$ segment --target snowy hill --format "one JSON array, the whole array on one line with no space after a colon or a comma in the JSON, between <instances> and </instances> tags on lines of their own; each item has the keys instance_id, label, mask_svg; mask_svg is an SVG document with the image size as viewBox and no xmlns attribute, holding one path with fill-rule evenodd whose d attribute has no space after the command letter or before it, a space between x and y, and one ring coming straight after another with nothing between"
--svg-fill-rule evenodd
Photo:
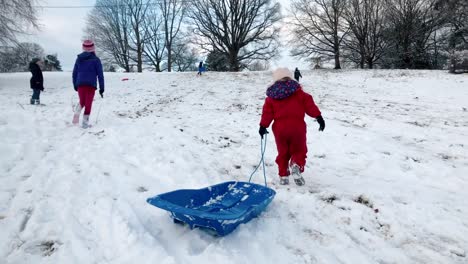
<instances>
[{"instance_id":1,"label":"snowy hill","mask_svg":"<svg viewBox=\"0 0 468 264\"><path fill-rule=\"evenodd\" d=\"M270 82L270 73L210 73L198 78L192 73L107 74L105 99L96 97L90 119L93 127L85 130L71 125L72 103L78 98L71 86L70 73L45 73L45 91L41 96L42 106L30 106L29 74L0 74L0 263L400 263L468 263L468 76L435 71L333 71L303 72L304 90L311 93L322 112L327 126L323 133L317 131L318 123L307 117L309 151L305 174L306 186L278 187L275 143L271 133L268 139L266 154L268 184L278 192L275 199L261 216L240 227L227 237L217 238L201 231L174 224L167 213L146 203L146 198L164 192L185 188L199 188L230 180L246 180L260 159L260 141L258 125L266 87ZM254 178L254 182L263 183L261 170Z\"/></svg>"}]
</instances>

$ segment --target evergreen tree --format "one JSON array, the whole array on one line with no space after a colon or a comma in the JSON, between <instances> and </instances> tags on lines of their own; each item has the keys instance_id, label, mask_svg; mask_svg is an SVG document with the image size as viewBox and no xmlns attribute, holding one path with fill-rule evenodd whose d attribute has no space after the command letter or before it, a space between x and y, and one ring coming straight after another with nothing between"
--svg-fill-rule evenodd
<instances>
[{"instance_id":1,"label":"evergreen tree","mask_svg":"<svg viewBox=\"0 0 468 264\"><path fill-rule=\"evenodd\" d=\"M45 67L44 71L62 71L61 63L60 62L57 57L57 54L48 54L44 59L44 67Z\"/></svg>"},{"instance_id":2,"label":"evergreen tree","mask_svg":"<svg viewBox=\"0 0 468 264\"><path fill-rule=\"evenodd\" d=\"M230 67L228 55L224 53L217 51L214 51L210 52L205 63L208 67L210 71L229 71Z\"/></svg>"}]
</instances>

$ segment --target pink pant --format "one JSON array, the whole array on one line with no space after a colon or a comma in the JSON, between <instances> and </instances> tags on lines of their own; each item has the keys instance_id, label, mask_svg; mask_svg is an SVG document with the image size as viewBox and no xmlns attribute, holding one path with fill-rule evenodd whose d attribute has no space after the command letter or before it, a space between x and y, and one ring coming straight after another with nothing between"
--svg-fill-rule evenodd
<instances>
[{"instance_id":1,"label":"pink pant","mask_svg":"<svg viewBox=\"0 0 468 264\"><path fill-rule=\"evenodd\" d=\"M94 87L90 86L80 86L78 87L78 91L80 102L80 106L85 109L84 114L85 115L90 115L91 111L92 104L96 89Z\"/></svg>"}]
</instances>

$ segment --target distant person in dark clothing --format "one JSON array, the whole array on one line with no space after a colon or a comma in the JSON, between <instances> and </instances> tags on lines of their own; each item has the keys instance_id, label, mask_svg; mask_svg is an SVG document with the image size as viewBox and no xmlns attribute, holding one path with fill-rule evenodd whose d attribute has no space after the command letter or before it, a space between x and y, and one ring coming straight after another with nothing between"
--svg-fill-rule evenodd
<instances>
[{"instance_id":1,"label":"distant person in dark clothing","mask_svg":"<svg viewBox=\"0 0 468 264\"><path fill-rule=\"evenodd\" d=\"M202 60L199 64L198 68L198 72L197 75L202 75L203 70L204 71L203 63Z\"/></svg>"},{"instance_id":2,"label":"distant person in dark clothing","mask_svg":"<svg viewBox=\"0 0 468 264\"><path fill-rule=\"evenodd\" d=\"M38 58L34 58L30 63L29 65L29 69L32 74L32 76L30 80L30 88L33 89L33 94L30 103L34 105L35 104L40 104L40 95L41 91L44 91L43 80L43 76L42 71L39 65L42 61Z\"/></svg>"},{"instance_id":3,"label":"distant person in dark clothing","mask_svg":"<svg viewBox=\"0 0 468 264\"><path fill-rule=\"evenodd\" d=\"M296 66L296 68L294 73L294 77L297 82L299 82L299 79L303 77L302 76L300 72Z\"/></svg>"}]
</instances>

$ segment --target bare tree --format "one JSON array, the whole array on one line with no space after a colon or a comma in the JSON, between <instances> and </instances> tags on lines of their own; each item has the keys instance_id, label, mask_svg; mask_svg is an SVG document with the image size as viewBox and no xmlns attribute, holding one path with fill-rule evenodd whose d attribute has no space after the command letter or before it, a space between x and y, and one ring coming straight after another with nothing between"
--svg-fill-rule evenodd
<instances>
[{"instance_id":1,"label":"bare tree","mask_svg":"<svg viewBox=\"0 0 468 264\"><path fill-rule=\"evenodd\" d=\"M159 0L159 3L162 14L164 31L165 35L165 44L167 52L167 68L170 73L172 69L172 49L174 41L180 31L182 22L186 14L187 8L187 2L184 0Z\"/></svg>"},{"instance_id":2,"label":"bare tree","mask_svg":"<svg viewBox=\"0 0 468 264\"><path fill-rule=\"evenodd\" d=\"M349 0L348 5L344 13L346 21L348 22L351 32L345 40L345 46L350 50L351 54L356 54L359 56L352 56L360 66L360 68L364 68L364 65L367 64L368 68L372 69L375 63L381 59L387 47L384 37L385 24L384 2L380 0Z\"/></svg>"},{"instance_id":3,"label":"bare tree","mask_svg":"<svg viewBox=\"0 0 468 264\"><path fill-rule=\"evenodd\" d=\"M195 29L194 33L199 36L202 48L210 52L214 51L221 54L225 54L229 59L230 71L238 71L243 68L250 62L257 60L268 60L275 56L277 52L278 42L278 36L279 28L274 25L280 18L280 5L269 0L200 0L192 2L192 7L189 16Z\"/></svg>"},{"instance_id":4,"label":"bare tree","mask_svg":"<svg viewBox=\"0 0 468 264\"><path fill-rule=\"evenodd\" d=\"M343 42L344 37L347 35L348 31L343 15L346 8L346 0L292 0L293 23L293 45L295 49L292 53L293 56L302 57L316 57L318 56L323 58L334 59L335 65L335 69L341 69L340 58L340 52Z\"/></svg>"},{"instance_id":5,"label":"bare tree","mask_svg":"<svg viewBox=\"0 0 468 264\"><path fill-rule=\"evenodd\" d=\"M98 48L112 58L118 66L122 67L126 72L130 72L130 49L129 40L131 32L131 22L128 15L128 6L126 3L127 0L97 0L94 8L88 16L86 32L89 37L94 40Z\"/></svg>"},{"instance_id":6,"label":"bare tree","mask_svg":"<svg viewBox=\"0 0 468 264\"><path fill-rule=\"evenodd\" d=\"M174 43L173 64L179 72L189 71L193 71L197 69L198 53L195 48L191 48L187 43L186 39L179 39Z\"/></svg>"},{"instance_id":7,"label":"bare tree","mask_svg":"<svg viewBox=\"0 0 468 264\"><path fill-rule=\"evenodd\" d=\"M165 41L165 34L162 30L163 28L163 24L162 16L158 15L157 9L151 9L144 24L145 32L145 47L143 51L144 56L146 62L150 64L155 70L157 72L162 72L161 64L165 55L166 46Z\"/></svg>"},{"instance_id":8,"label":"bare tree","mask_svg":"<svg viewBox=\"0 0 468 264\"><path fill-rule=\"evenodd\" d=\"M142 73L143 65L143 57L145 41L145 33L149 33L145 29L145 22L148 18L147 17L148 10L150 5L150 0L127 0L128 10L128 14L130 18L132 29L130 36L133 45L130 46L132 50L135 54L136 58L132 58L137 64L137 71Z\"/></svg>"},{"instance_id":9,"label":"bare tree","mask_svg":"<svg viewBox=\"0 0 468 264\"><path fill-rule=\"evenodd\" d=\"M35 0L0 0L0 44L4 44L17 43L16 38L18 34L25 33L28 27L31 26L36 28L38 27L37 20L37 12L34 6L36 2Z\"/></svg>"}]
</instances>

